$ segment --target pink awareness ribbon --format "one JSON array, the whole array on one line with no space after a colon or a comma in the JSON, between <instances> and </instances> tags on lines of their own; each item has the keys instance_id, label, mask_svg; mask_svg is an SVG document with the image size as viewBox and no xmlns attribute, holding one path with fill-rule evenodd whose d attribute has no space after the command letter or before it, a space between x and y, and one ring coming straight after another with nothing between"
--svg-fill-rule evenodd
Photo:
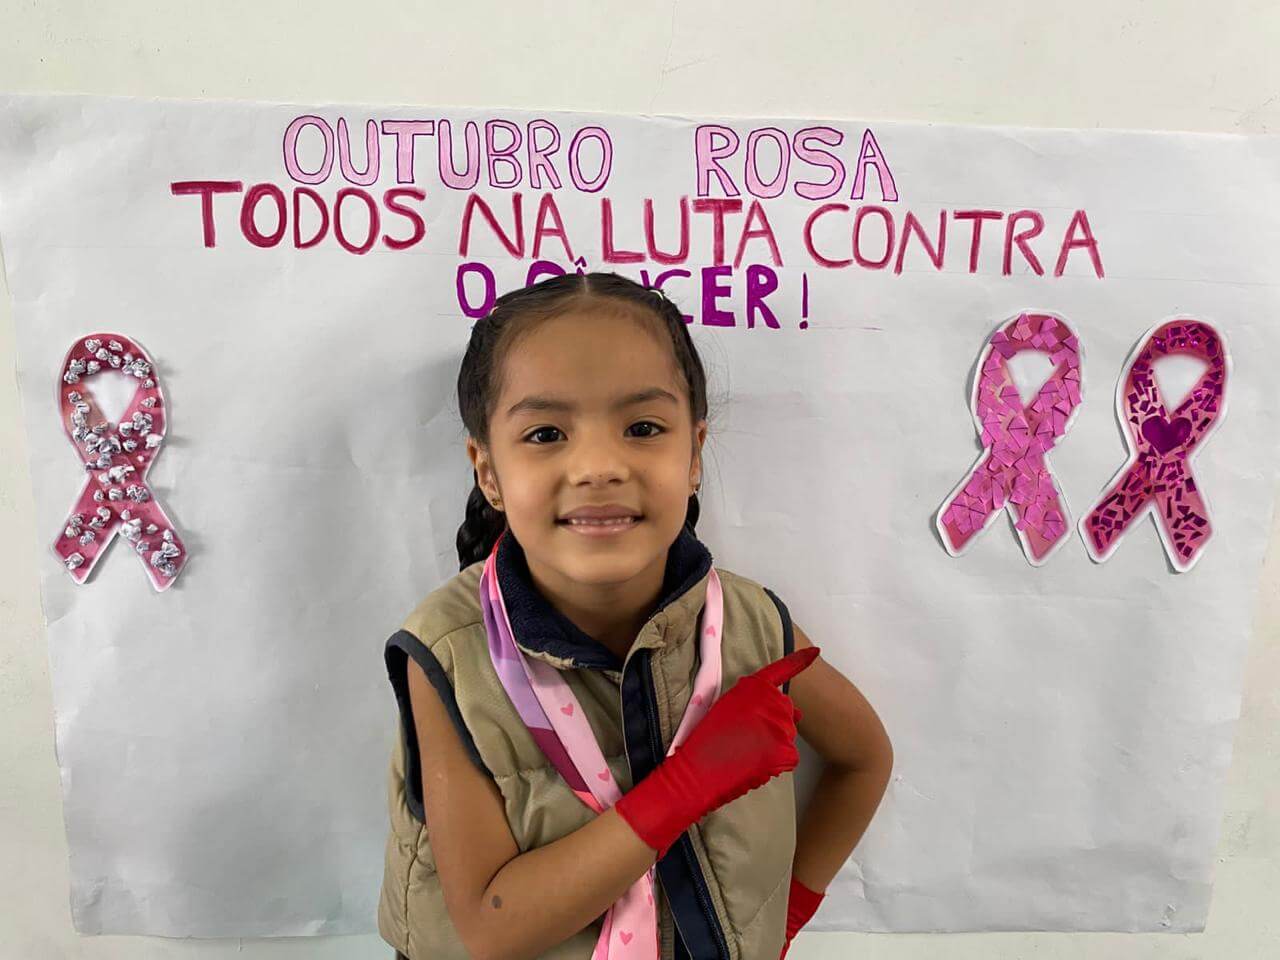
<instances>
[{"instance_id":1,"label":"pink awareness ribbon","mask_svg":"<svg viewBox=\"0 0 1280 960\"><path fill-rule=\"evenodd\" d=\"M186 550L167 516L144 480L163 442L166 418L163 398L149 354L127 336L116 333L96 333L73 344L63 362L58 401L62 423L86 469L86 479L53 548L76 582L83 584L117 533L122 534L140 557L155 590L162 591L172 583L186 562ZM81 384L90 377L104 371L113 371L136 378L136 389L118 424L107 422Z\"/></svg>"},{"instance_id":2,"label":"pink awareness ribbon","mask_svg":"<svg viewBox=\"0 0 1280 960\"><path fill-rule=\"evenodd\" d=\"M496 575L497 542L483 566L479 591L491 658L506 692L538 745L579 799L598 815L614 805L622 795L577 698L556 667L538 659L525 657L516 645ZM660 949L656 909L653 894L656 863L632 884L607 911L591 960L658 960ZM712 566L708 578L705 603L700 618L700 665L694 676L693 692L666 755L670 756L711 707L720 694L723 599L718 576Z\"/></svg>"},{"instance_id":3,"label":"pink awareness ribbon","mask_svg":"<svg viewBox=\"0 0 1280 960\"><path fill-rule=\"evenodd\" d=\"M944 546L952 556L959 556L979 533L992 523L1004 508L1011 512L1024 553L1031 564L1041 565L1066 538L1069 524L1065 500L1044 457L1065 433L1081 400L1080 349L1076 335L1063 320L1048 314L1022 313L992 334L979 357L970 406L984 447L973 467L948 496L935 519ZM1030 404L1025 407L1005 361L1025 349L1047 352L1055 367Z\"/></svg>"},{"instance_id":4,"label":"pink awareness ribbon","mask_svg":"<svg viewBox=\"0 0 1280 960\"><path fill-rule=\"evenodd\" d=\"M1212 533L1208 507L1190 469L1189 456L1217 425L1225 411L1225 386L1231 363L1221 335L1210 324L1185 317L1158 323L1131 351L1116 394L1117 415L1125 429L1130 456L1104 490L1096 504L1081 520L1079 529L1091 558L1098 562L1108 559L1126 532L1148 511L1152 511L1167 557L1178 573L1191 569ZM1170 354L1190 354L1206 362L1206 370L1171 415L1166 410L1153 375L1153 363Z\"/></svg>"}]
</instances>

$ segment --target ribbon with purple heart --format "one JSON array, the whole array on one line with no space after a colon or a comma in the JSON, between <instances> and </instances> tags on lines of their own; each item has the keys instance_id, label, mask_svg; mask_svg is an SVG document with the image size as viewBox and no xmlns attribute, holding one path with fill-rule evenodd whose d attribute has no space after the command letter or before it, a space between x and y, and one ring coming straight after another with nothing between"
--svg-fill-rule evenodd
<instances>
[{"instance_id":1,"label":"ribbon with purple heart","mask_svg":"<svg viewBox=\"0 0 1280 960\"><path fill-rule=\"evenodd\" d=\"M1031 564L1039 566L1066 537L1070 525L1065 500L1044 457L1065 433L1081 400L1080 347L1076 335L1062 319L1045 313L1022 313L994 332L980 353L970 406L984 449L967 475L949 495L935 519L945 548L956 557L1004 510L1010 510L1024 553ZM1024 405L1006 360L1027 349L1047 353L1054 368L1030 404Z\"/></svg>"},{"instance_id":2,"label":"ribbon with purple heart","mask_svg":"<svg viewBox=\"0 0 1280 960\"><path fill-rule=\"evenodd\" d=\"M1225 410L1225 389L1230 363L1221 335L1208 323L1180 317L1157 325L1134 347L1117 389L1117 414L1125 428L1130 455L1089 512L1081 520L1080 531L1092 560L1103 562L1113 553L1123 535L1148 511L1152 512L1168 558L1178 572L1188 571L1195 563L1213 531L1207 505L1190 468L1189 456L1219 422ZM1207 367L1189 393L1170 414L1162 401L1153 372L1153 363L1170 354L1188 354L1204 361Z\"/></svg>"},{"instance_id":3,"label":"ribbon with purple heart","mask_svg":"<svg viewBox=\"0 0 1280 960\"><path fill-rule=\"evenodd\" d=\"M86 470L85 480L61 532L52 548L77 583L83 583L118 532L141 558L155 590L167 589L185 564L187 552L165 512L144 480L164 440L166 416L162 395L150 357L136 342L119 333L98 333L74 343L64 358L57 394L62 424ZM135 390L118 424L107 421L82 385L89 377L111 371L135 378Z\"/></svg>"}]
</instances>

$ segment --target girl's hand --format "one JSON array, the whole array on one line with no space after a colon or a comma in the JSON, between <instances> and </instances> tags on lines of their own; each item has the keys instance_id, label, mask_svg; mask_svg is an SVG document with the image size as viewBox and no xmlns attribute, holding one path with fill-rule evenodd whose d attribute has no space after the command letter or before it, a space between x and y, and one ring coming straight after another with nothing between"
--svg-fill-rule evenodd
<instances>
[{"instance_id":1,"label":"girl's hand","mask_svg":"<svg viewBox=\"0 0 1280 960\"><path fill-rule=\"evenodd\" d=\"M799 764L799 756L794 743L800 711L778 687L809 666L818 655L818 647L811 647L776 660L755 673L741 677L730 690L717 699L681 745L614 805L617 811L660 858L688 827L711 811Z\"/></svg>"},{"instance_id":2,"label":"girl's hand","mask_svg":"<svg viewBox=\"0 0 1280 960\"><path fill-rule=\"evenodd\" d=\"M800 883L793 874L791 880L787 914L785 942L778 960L783 960L795 935L813 915L826 894L814 891Z\"/></svg>"}]
</instances>

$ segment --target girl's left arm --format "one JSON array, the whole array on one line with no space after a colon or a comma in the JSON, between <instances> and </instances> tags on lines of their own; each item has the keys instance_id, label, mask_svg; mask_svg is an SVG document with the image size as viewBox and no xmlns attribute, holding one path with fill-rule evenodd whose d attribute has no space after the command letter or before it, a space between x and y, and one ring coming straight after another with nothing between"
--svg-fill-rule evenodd
<instances>
[{"instance_id":1,"label":"girl's left arm","mask_svg":"<svg viewBox=\"0 0 1280 960\"><path fill-rule=\"evenodd\" d=\"M806 811L797 825L797 842L793 865L793 879L815 892L823 892L853 851L873 816L886 789L893 761L892 746L880 719L868 701L848 679L821 656L790 681L788 693L802 714L796 730L826 763ZM796 651L813 645L805 633L793 623Z\"/></svg>"}]
</instances>

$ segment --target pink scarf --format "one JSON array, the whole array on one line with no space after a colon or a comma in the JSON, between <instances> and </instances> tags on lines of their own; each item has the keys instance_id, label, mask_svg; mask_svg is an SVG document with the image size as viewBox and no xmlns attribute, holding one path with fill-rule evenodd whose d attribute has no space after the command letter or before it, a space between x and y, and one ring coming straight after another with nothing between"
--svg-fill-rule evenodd
<instances>
[{"instance_id":1,"label":"pink scarf","mask_svg":"<svg viewBox=\"0 0 1280 960\"><path fill-rule=\"evenodd\" d=\"M490 655L505 690L534 739L579 799L599 815L612 806L622 796L578 701L558 669L542 660L525 657L516 645L496 575L497 542L483 566L479 590ZM608 910L591 960L657 960L659 953L658 926L653 894L655 863ZM720 583L714 567L710 569L699 633L700 665L694 678L693 693L666 755L670 756L719 696L721 677L721 634L723 607Z\"/></svg>"}]
</instances>

